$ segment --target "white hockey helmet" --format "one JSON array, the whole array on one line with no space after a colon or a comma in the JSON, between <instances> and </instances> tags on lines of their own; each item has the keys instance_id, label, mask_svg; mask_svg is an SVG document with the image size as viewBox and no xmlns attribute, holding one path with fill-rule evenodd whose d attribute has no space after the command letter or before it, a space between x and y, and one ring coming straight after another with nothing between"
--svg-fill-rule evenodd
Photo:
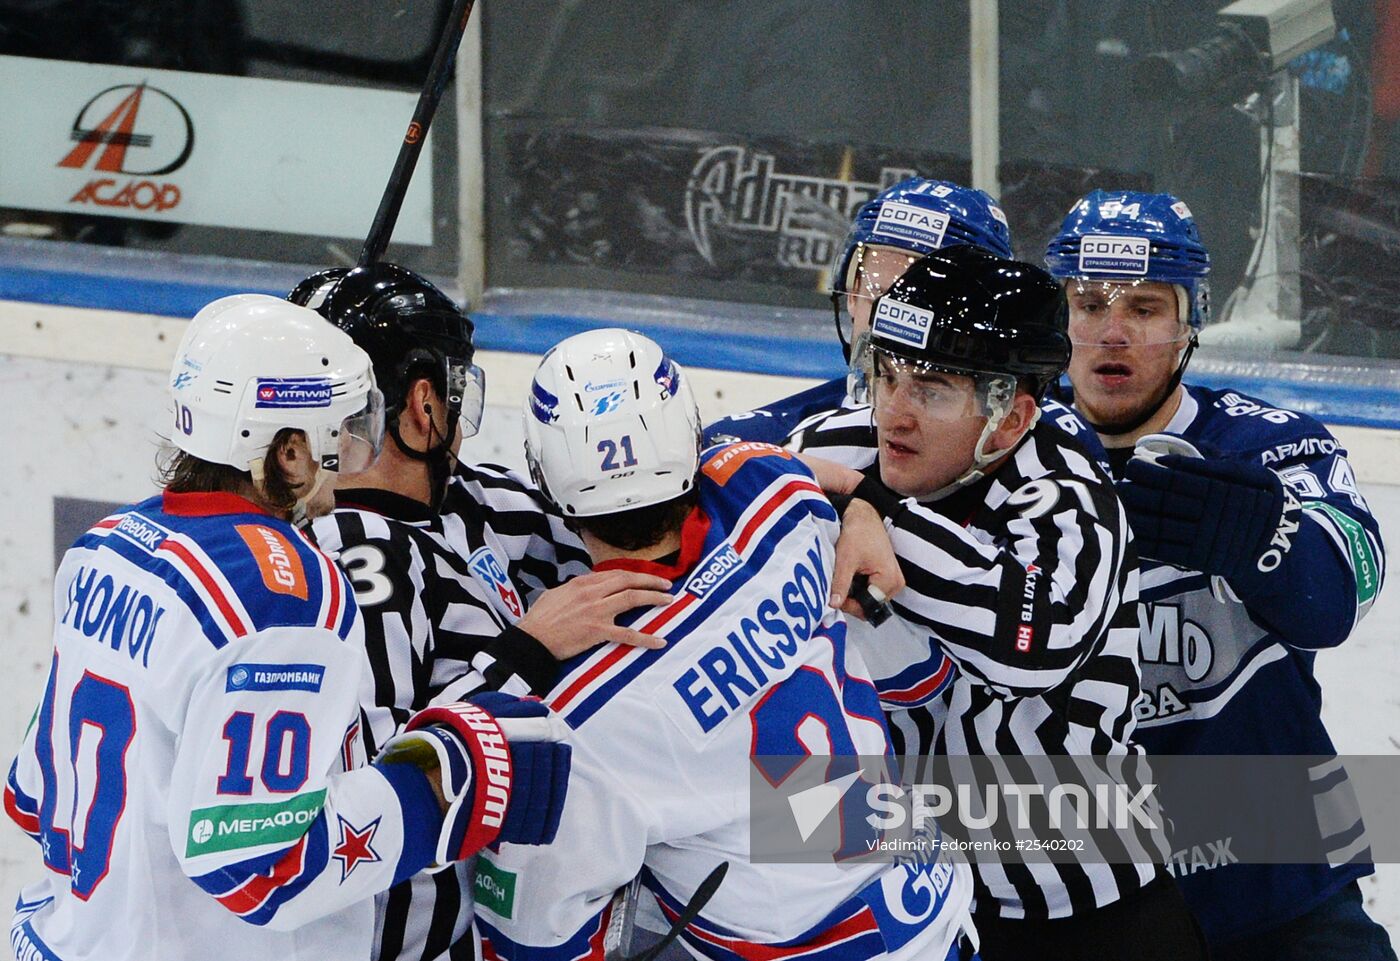
<instances>
[{"instance_id":1,"label":"white hockey helmet","mask_svg":"<svg viewBox=\"0 0 1400 961\"><path fill-rule=\"evenodd\" d=\"M687 378L654 341L636 332L611 328L585 332L564 340L544 356L534 376L524 410L527 461L536 484L566 515L583 517L609 514L657 504L676 498L694 487L699 461L701 426L697 406Z\"/></svg>"},{"instance_id":2,"label":"white hockey helmet","mask_svg":"<svg viewBox=\"0 0 1400 961\"><path fill-rule=\"evenodd\" d=\"M383 402L374 382L369 358L348 335L311 310L265 294L240 294L217 299L196 313L176 353L169 382L174 418L172 441L176 447L202 460L256 473L275 435L284 427L304 431L312 455L325 470L362 471L373 463L383 444Z\"/></svg>"}]
</instances>

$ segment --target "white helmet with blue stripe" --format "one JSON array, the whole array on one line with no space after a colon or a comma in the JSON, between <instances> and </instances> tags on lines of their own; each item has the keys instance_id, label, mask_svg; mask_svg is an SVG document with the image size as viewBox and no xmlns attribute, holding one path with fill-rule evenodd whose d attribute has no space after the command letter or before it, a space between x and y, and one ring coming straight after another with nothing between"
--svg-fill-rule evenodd
<instances>
[{"instance_id":1,"label":"white helmet with blue stripe","mask_svg":"<svg viewBox=\"0 0 1400 961\"><path fill-rule=\"evenodd\" d=\"M662 503L693 490L699 463L701 427L697 405L686 374L652 340L638 333L616 328L588 331L566 339L546 354L533 377L524 412L526 454L532 476L542 491L567 516L587 517L611 514Z\"/></svg>"}]
</instances>

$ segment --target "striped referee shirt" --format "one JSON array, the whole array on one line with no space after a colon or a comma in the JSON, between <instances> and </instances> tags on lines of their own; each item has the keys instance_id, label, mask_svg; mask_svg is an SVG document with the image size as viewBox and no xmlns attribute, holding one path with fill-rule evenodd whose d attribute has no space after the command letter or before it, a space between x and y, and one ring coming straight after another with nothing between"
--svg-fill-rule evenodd
<instances>
[{"instance_id":1,"label":"striped referee shirt","mask_svg":"<svg viewBox=\"0 0 1400 961\"><path fill-rule=\"evenodd\" d=\"M897 753L904 755L995 756L1078 755L1100 759L1142 754L1131 738L1140 683L1137 641L1138 567L1126 519L1109 480L1066 432L1042 419L994 473L937 501L922 503L890 495L881 509L908 587L891 601L897 618L877 631L852 620L850 632L878 677ZM1153 838L1151 855L1135 838L1116 851L1089 851L1074 864L978 864L978 908L1008 918L1064 918L1110 904L1142 887L1158 874L1149 858L1165 855ZM878 479L877 442L870 407L848 407L814 419L797 429L788 446L854 467ZM907 639L892 668L881 670L894 638ZM1102 863L1129 855L1136 863Z\"/></svg>"},{"instance_id":2,"label":"striped referee shirt","mask_svg":"<svg viewBox=\"0 0 1400 961\"><path fill-rule=\"evenodd\" d=\"M429 705L459 700L481 690L501 690L521 695L546 693L554 684L559 666L544 646L515 624L539 593L590 569L582 544L522 478L501 468L462 466L449 483L440 515L418 501L379 489L338 490L336 511L314 522L313 532L321 548L333 553L350 578L364 619L368 670L361 695L363 737L369 758L415 712ZM418 875L377 896L377 961L465 961L479 955L472 926L472 862L460 862L438 873Z\"/></svg>"}]
</instances>

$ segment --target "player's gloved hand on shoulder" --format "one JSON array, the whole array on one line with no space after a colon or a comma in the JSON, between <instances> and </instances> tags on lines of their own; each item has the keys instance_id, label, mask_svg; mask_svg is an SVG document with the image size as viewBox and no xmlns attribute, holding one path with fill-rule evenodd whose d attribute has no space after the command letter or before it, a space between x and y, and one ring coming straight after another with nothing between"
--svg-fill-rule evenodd
<instances>
[{"instance_id":1,"label":"player's gloved hand on shoulder","mask_svg":"<svg viewBox=\"0 0 1400 961\"><path fill-rule=\"evenodd\" d=\"M1279 565L1291 546L1290 534L1297 529L1300 504L1275 472L1258 465L1223 459L1205 460L1187 453L1161 453L1161 449L1192 451L1184 442L1153 446L1139 441L1139 451L1125 468L1125 480L1117 485L1141 557L1224 577L1234 588L1248 590Z\"/></svg>"},{"instance_id":2,"label":"player's gloved hand on shoulder","mask_svg":"<svg viewBox=\"0 0 1400 961\"><path fill-rule=\"evenodd\" d=\"M566 796L571 760L566 724L539 702L496 692L488 692L456 704L427 708L412 716L402 733L388 740L377 762L388 763L407 761L426 768L439 767L447 811L435 851L439 865L466 858L492 843L547 844L555 837Z\"/></svg>"}]
</instances>

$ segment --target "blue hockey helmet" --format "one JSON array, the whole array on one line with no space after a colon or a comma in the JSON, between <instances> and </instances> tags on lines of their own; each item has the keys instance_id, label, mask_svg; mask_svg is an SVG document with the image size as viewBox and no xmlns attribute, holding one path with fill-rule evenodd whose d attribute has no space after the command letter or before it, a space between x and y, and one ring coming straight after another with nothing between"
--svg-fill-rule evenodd
<instances>
[{"instance_id":1,"label":"blue hockey helmet","mask_svg":"<svg viewBox=\"0 0 1400 961\"><path fill-rule=\"evenodd\" d=\"M895 247L922 257L948 245L972 244L1003 258L1012 258L1010 233L1005 215L994 199L984 191L945 181L913 177L888 188L860 208L845 241L842 253L833 276L833 293L846 293L851 287L858 251L867 244Z\"/></svg>"},{"instance_id":2,"label":"blue hockey helmet","mask_svg":"<svg viewBox=\"0 0 1400 961\"><path fill-rule=\"evenodd\" d=\"M1200 330L1209 317L1208 275L1211 261L1188 206L1170 194L1095 190L1074 204L1058 232L1047 247L1045 261L1050 274L1058 279L1081 278L1105 282L1159 282L1179 286L1185 292L1184 318L1193 330Z\"/></svg>"},{"instance_id":3,"label":"blue hockey helmet","mask_svg":"<svg viewBox=\"0 0 1400 961\"><path fill-rule=\"evenodd\" d=\"M864 262L864 251L869 247L893 248L916 259L948 246L973 245L1002 258L1012 258L1009 228L1004 213L988 193L946 181L913 177L888 188L859 208L834 269L831 296L838 336L851 369L851 396L861 396L862 347L853 347L852 340L856 338L853 322L847 310L847 293L865 296L869 302L889 288L896 277L879 278L872 274L870 264ZM866 272L866 291L858 287L858 275L863 266Z\"/></svg>"}]
</instances>

